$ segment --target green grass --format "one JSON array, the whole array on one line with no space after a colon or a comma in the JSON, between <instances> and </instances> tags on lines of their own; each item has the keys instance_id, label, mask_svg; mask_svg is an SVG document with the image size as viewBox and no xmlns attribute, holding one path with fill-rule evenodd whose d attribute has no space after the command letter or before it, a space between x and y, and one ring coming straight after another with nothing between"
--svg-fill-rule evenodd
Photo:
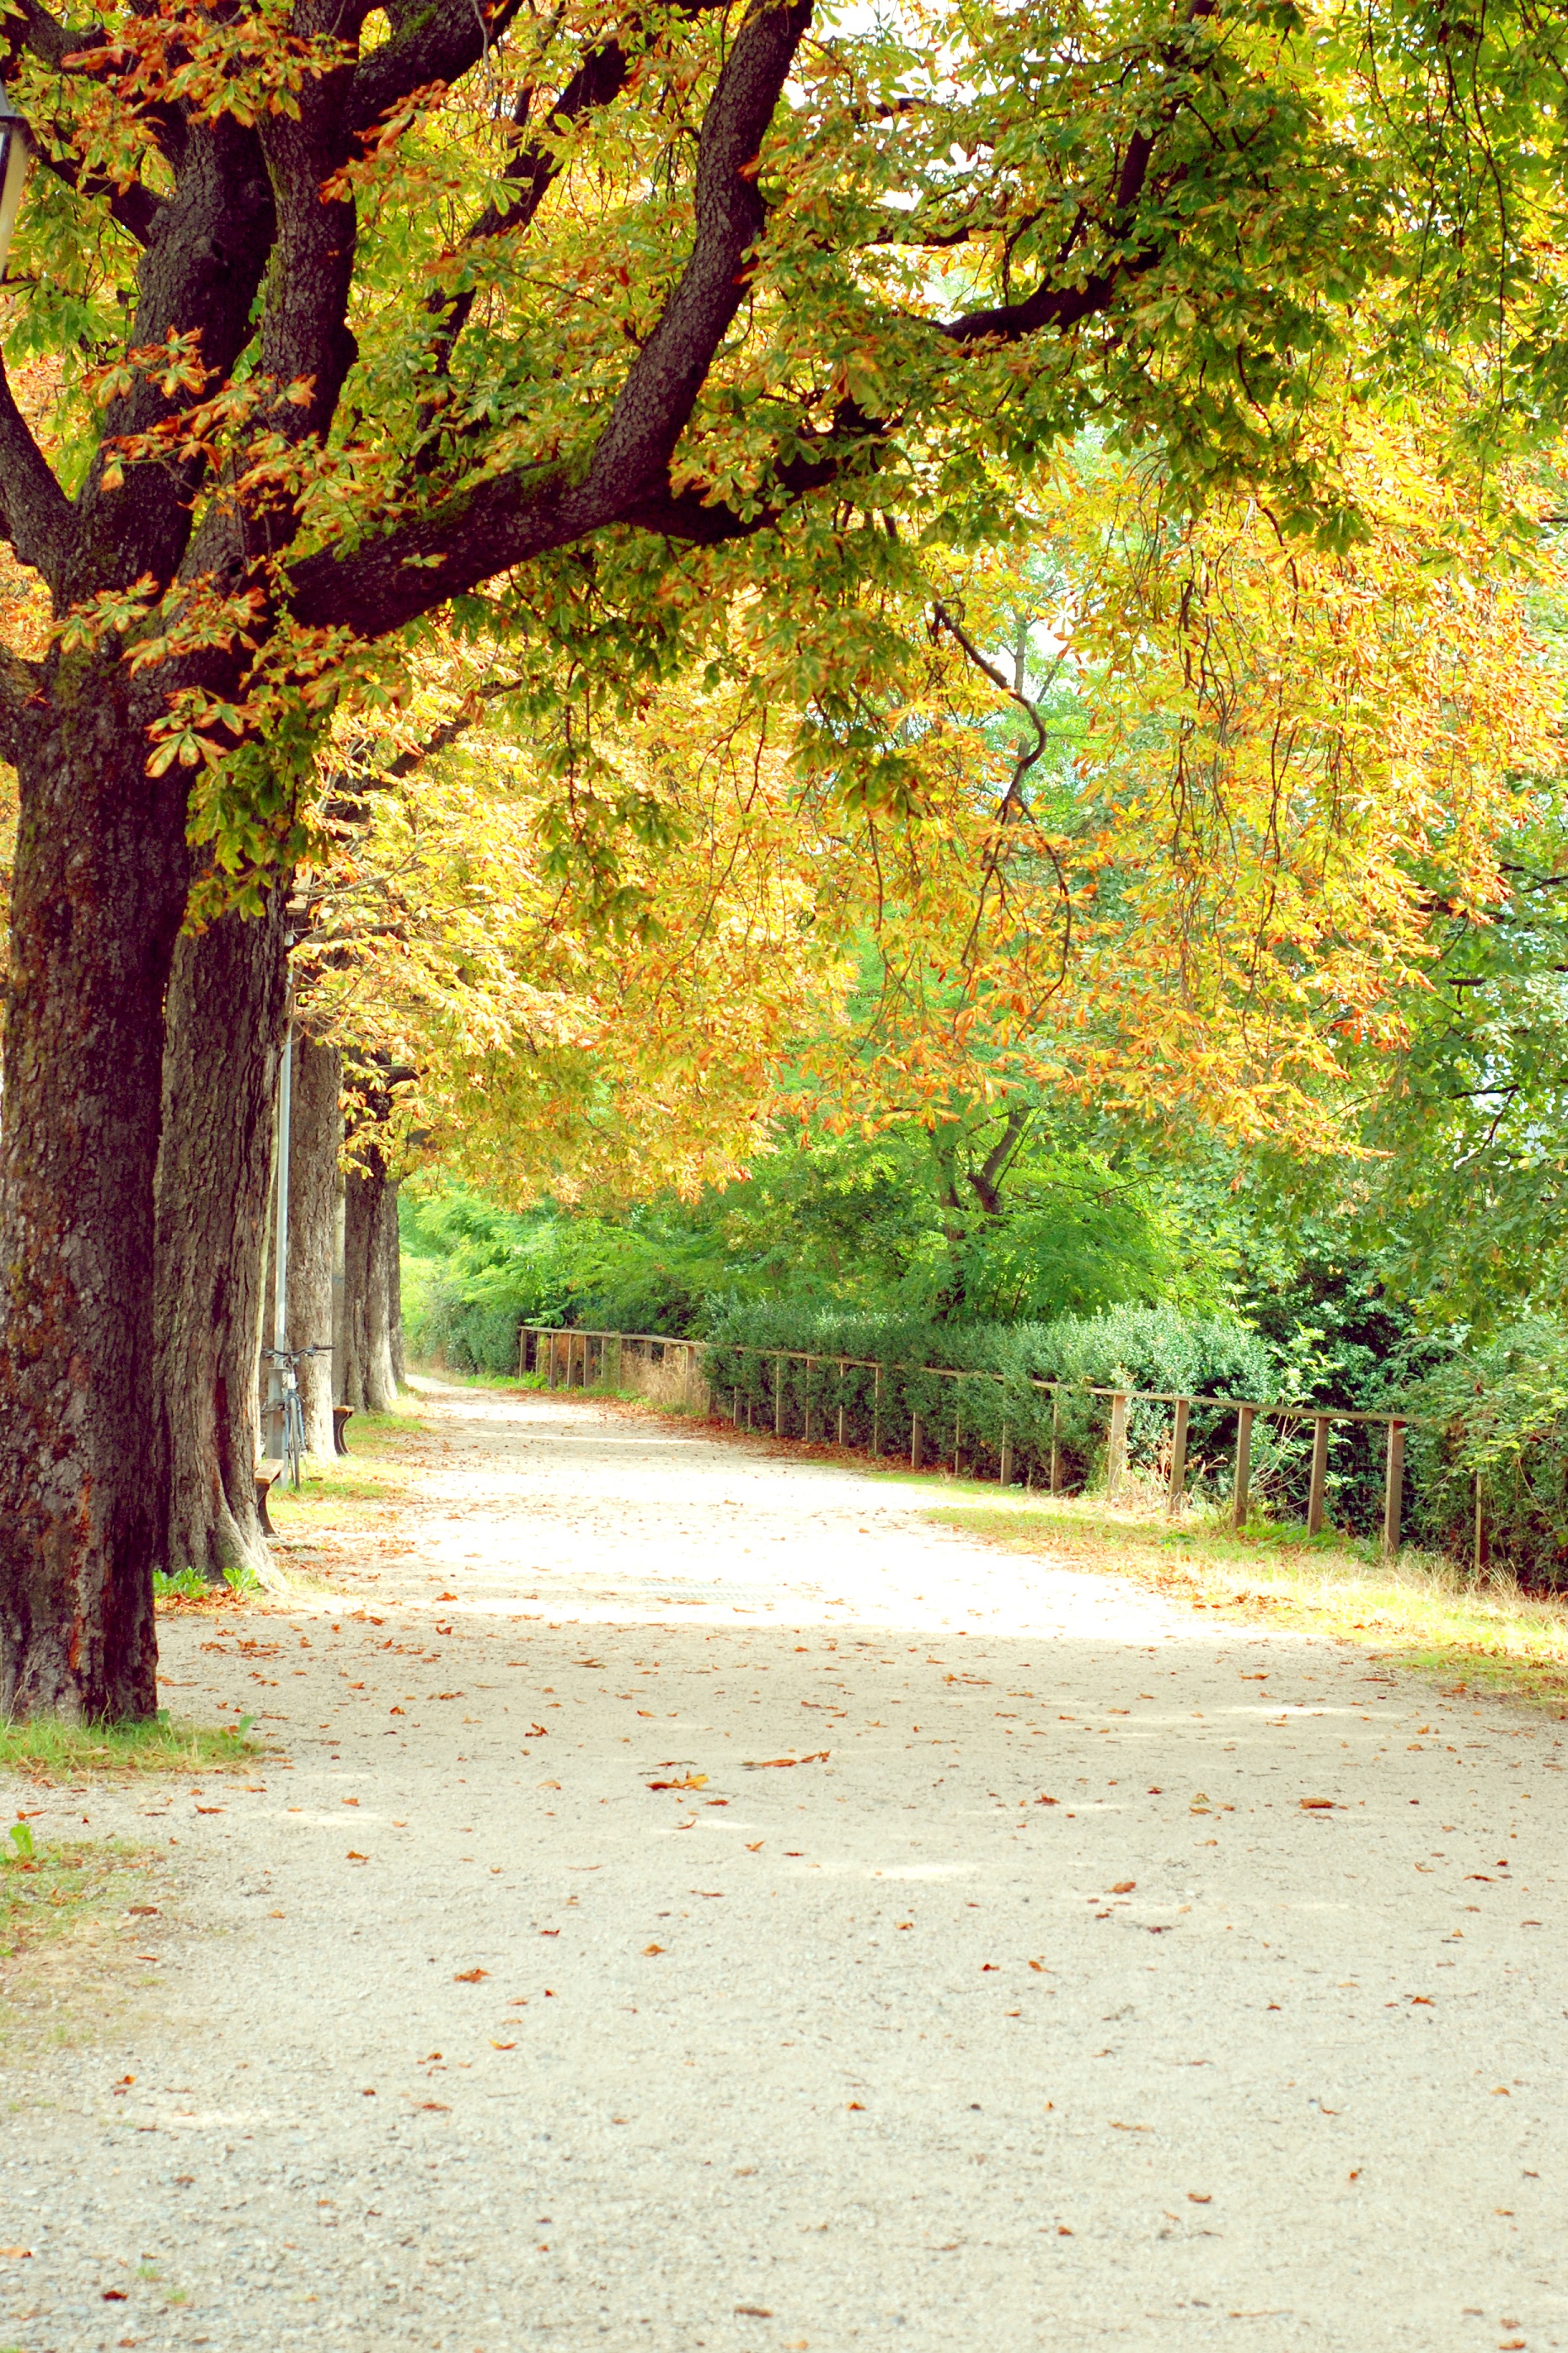
<instances>
[{"instance_id":1,"label":"green grass","mask_svg":"<svg viewBox=\"0 0 1568 2353\"><path fill-rule=\"evenodd\" d=\"M161 1853L118 1841L33 1842L29 1825L16 1822L0 1860L0 2052L7 2060L37 2048L92 2042L118 2013L127 1965L145 1957L146 1929L141 1913L159 1908L166 1861Z\"/></svg>"},{"instance_id":2,"label":"green grass","mask_svg":"<svg viewBox=\"0 0 1568 2353\"><path fill-rule=\"evenodd\" d=\"M252 1718L241 1717L238 1729L211 1728L182 1723L161 1713L156 1718L140 1722L74 1723L49 1716L0 1723L0 1766L44 1781L74 1781L90 1778L128 1778L161 1774L181 1774L249 1766L262 1755L261 1745L245 1736Z\"/></svg>"},{"instance_id":3,"label":"green grass","mask_svg":"<svg viewBox=\"0 0 1568 2353\"><path fill-rule=\"evenodd\" d=\"M1197 1609L1217 1609L1355 1642L1400 1665L1459 1684L1568 1708L1568 1600L1527 1595L1505 1577L1476 1578L1440 1556L1405 1549L1395 1561L1382 1561L1373 1546L1332 1535L1308 1538L1304 1530L1268 1525L1241 1534L1202 1524L1175 1526L1097 1501L998 1503L993 1487L989 1504L937 1504L929 1516L1011 1551L1049 1556L1131 1577Z\"/></svg>"},{"instance_id":4,"label":"green grass","mask_svg":"<svg viewBox=\"0 0 1568 2353\"><path fill-rule=\"evenodd\" d=\"M115 1841L40 1846L27 1854L18 1854L7 1841L7 1852L0 1862L0 1959L11 1961L99 1926L109 1913L120 1916L142 1890L152 1854Z\"/></svg>"}]
</instances>

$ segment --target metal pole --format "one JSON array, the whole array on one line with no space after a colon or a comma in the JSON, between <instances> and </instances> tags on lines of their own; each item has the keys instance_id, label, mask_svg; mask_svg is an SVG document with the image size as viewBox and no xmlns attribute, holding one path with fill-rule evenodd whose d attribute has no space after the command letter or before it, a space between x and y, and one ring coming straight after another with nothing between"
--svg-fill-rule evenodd
<instances>
[{"instance_id":1,"label":"metal pole","mask_svg":"<svg viewBox=\"0 0 1568 2353\"><path fill-rule=\"evenodd\" d=\"M1233 1524L1237 1531L1245 1529L1249 1480L1251 1441L1254 1409L1249 1406L1242 1406L1238 1410Z\"/></svg>"},{"instance_id":2,"label":"metal pole","mask_svg":"<svg viewBox=\"0 0 1568 2353\"><path fill-rule=\"evenodd\" d=\"M1319 1416L1314 1418L1314 1433L1308 1516L1308 1534L1313 1536L1321 1531L1324 1515L1329 1424L1327 1416Z\"/></svg>"},{"instance_id":3,"label":"metal pole","mask_svg":"<svg viewBox=\"0 0 1568 2353\"><path fill-rule=\"evenodd\" d=\"M275 1198L275 1283L273 1325L273 1348L281 1351L287 1347L287 1294L293 1027L291 1018L286 1021L279 1067L277 1122ZM277 1416L277 1442L279 1454L283 1450L282 1405L284 1390L281 1365L274 1361L269 1368L268 1417Z\"/></svg>"},{"instance_id":4,"label":"metal pole","mask_svg":"<svg viewBox=\"0 0 1568 2353\"><path fill-rule=\"evenodd\" d=\"M1396 1557L1400 1546L1403 1486L1405 1423L1392 1419L1388 1426L1383 1543L1384 1554L1390 1558Z\"/></svg>"},{"instance_id":5,"label":"metal pole","mask_svg":"<svg viewBox=\"0 0 1568 2353\"><path fill-rule=\"evenodd\" d=\"M1168 1515L1174 1517L1180 1514L1184 1486L1190 1402L1186 1398L1179 1398L1175 1407L1167 1510Z\"/></svg>"},{"instance_id":6,"label":"metal pole","mask_svg":"<svg viewBox=\"0 0 1568 2353\"><path fill-rule=\"evenodd\" d=\"M293 1028L291 1018L286 1025L279 1082L277 1182L275 1190L276 1212L274 1345L280 1350L287 1346L287 1289Z\"/></svg>"}]
</instances>

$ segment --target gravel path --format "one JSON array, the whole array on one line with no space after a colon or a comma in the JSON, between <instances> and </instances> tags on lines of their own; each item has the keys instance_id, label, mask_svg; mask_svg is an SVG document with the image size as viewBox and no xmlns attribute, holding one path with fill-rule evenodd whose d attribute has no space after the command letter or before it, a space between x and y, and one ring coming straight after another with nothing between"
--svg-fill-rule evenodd
<instances>
[{"instance_id":1,"label":"gravel path","mask_svg":"<svg viewBox=\"0 0 1568 2353\"><path fill-rule=\"evenodd\" d=\"M95 2038L13 2073L0 2165L0 2342L36 2353L205 2345L234 2353L295 2346L494 2353L566 2348L979 2353L983 2348L1568 2348L1568 1951L1563 1725L1396 1677L1360 1651L1193 1614L1119 1580L992 1552L920 1518L918 1489L580 1400L436 1390L411 1537L363 1555L351 1598L163 1627L169 1704L190 1716L262 1704L281 1755L255 1776L153 1795L56 1793L34 1829L166 1840L174 1873L143 1948L158 1964Z\"/></svg>"}]
</instances>

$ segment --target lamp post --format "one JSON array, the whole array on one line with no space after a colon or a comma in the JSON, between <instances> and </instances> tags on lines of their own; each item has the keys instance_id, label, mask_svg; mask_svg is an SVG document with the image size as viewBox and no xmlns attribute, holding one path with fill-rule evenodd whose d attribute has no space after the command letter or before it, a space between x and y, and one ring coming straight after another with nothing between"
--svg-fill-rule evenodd
<instances>
[{"instance_id":1,"label":"lamp post","mask_svg":"<svg viewBox=\"0 0 1568 2353\"><path fill-rule=\"evenodd\" d=\"M4 276L33 153L33 136L26 117L12 104L0 83L0 280Z\"/></svg>"}]
</instances>

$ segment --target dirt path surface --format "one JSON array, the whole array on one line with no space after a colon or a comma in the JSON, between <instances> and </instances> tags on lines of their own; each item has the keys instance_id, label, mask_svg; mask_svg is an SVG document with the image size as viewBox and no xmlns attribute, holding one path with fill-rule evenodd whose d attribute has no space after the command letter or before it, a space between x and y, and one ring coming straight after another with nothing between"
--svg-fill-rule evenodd
<instances>
[{"instance_id":1,"label":"dirt path surface","mask_svg":"<svg viewBox=\"0 0 1568 2353\"><path fill-rule=\"evenodd\" d=\"M44 2353L120 2348L901 2348L919 2353L1024 2348L1568 2348L1568 1798L1561 1724L1395 1678L1361 1651L1181 1610L1129 1584L989 1550L920 1518L920 1490L580 1400L433 1390L411 1541L363 1555L342 1598L163 1628L168 1704L194 1718L261 1707L281 1753L254 1775L153 1795L47 1792L34 1831L155 1840L175 1868L142 1947L156 1962L98 2036L13 2071L0 2160L0 2343Z\"/></svg>"}]
</instances>

